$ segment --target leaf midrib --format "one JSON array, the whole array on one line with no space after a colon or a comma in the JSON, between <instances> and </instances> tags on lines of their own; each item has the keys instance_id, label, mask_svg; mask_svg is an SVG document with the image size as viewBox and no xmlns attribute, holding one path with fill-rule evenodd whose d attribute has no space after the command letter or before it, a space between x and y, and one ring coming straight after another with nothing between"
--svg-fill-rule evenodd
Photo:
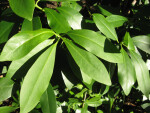
<instances>
[{"instance_id":1,"label":"leaf midrib","mask_svg":"<svg viewBox=\"0 0 150 113\"><path fill-rule=\"evenodd\" d=\"M117 41L118 39L116 37L106 25L105 23L101 22L101 20L100 19L95 16L95 19L96 17L98 21L99 19L98 23L99 22L104 25L107 29L113 36ZM107 21L106 20L106 22L107 22Z\"/></svg>"}]
</instances>

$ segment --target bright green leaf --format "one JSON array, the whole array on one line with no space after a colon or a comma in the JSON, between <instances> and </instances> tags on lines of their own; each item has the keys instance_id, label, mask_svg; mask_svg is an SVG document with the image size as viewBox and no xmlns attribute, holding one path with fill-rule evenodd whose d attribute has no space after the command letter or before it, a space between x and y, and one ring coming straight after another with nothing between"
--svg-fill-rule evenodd
<instances>
[{"instance_id":1,"label":"bright green leaf","mask_svg":"<svg viewBox=\"0 0 150 113\"><path fill-rule=\"evenodd\" d=\"M0 102L5 100L10 97L11 97L11 94L14 82L9 78L3 77L5 78L1 78L0 81Z\"/></svg>"},{"instance_id":2,"label":"bright green leaf","mask_svg":"<svg viewBox=\"0 0 150 113\"><path fill-rule=\"evenodd\" d=\"M48 87L51 76L52 76L53 70L55 59L55 54L57 43L47 49L36 61L30 69L25 77L25 78L22 85L21 89L20 98L20 108L21 112L19 113L26 113L30 111L36 106L40 99L42 95Z\"/></svg>"},{"instance_id":3,"label":"bright green leaf","mask_svg":"<svg viewBox=\"0 0 150 113\"><path fill-rule=\"evenodd\" d=\"M110 23L115 27L119 27L123 25L124 23L125 22L129 20L125 17L118 15L112 15L107 17L106 16L106 20Z\"/></svg>"},{"instance_id":4,"label":"bright green leaf","mask_svg":"<svg viewBox=\"0 0 150 113\"><path fill-rule=\"evenodd\" d=\"M107 71L105 67L101 61L92 54L82 49L81 49L73 44L72 42L66 39L64 39L64 41L66 45L72 56L77 64L81 69L81 70L93 79L99 82L107 85L111 85L111 81Z\"/></svg>"},{"instance_id":5,"label":"bright green leaf","mask_svg":"<svg viewBox=\"0 0 150 113\"><path fill-rule=\"evenodd\" d=\"M5 21L1 21L0 24L0 44L6 42L8 39L10 33L13 27L14 23Z\"/></svg>"},{"instance_id":6,"label":"bright green leaf","mask_svg":"<svg viewBox=\"0 0 150 113\"><path fill-rule=\"evenodd\" d=\"M150 54L150 36L142 35L140 36L136 36L132 38L133 42L137 47L146 52Z\"/></svg>"},{"instance_id":7,"label":"bright green leaf","mask_svg":"<svg viewBox=\"0 0 150 113\"><path fill-rule=\"evenodd\" d=\"M69 7L58 7L57 9L67 20L70 25L73 29L81 29L81 27L82 15L77 11Z\"/></svg>"},{"instance_id":8,"label":"bright green leaf","mask_svg":"<svg viewBox=\"0 0 150 113\"><path fill-rule=\"evenodd\" d=\"M18 0L20 1L16 0L9 0L9 3L12 10L19 16L27 19L31 21L32 19L33 14L35 6L35 1L33 0Z\"/></svg>"},{"instance_id":9,"label":"bright green leaf","mask_svg":"<svg viewBox=\"0 0 150 113\"><path fill-rule=\"evenodd\" d=\"M29 31L21 32L13 36L6 44L1 54L0 59L2 61L7 61L16 60L20 58L21 58L26 55L35 47L40 43L54 35L54 34L51 30L47 29L42 29L34 31Z\"/></svg>"},{"instance_id":10,"label":"bright green leaf","mask_svg":"<svg viewBox=\"0 0 150 113\"><path fill-rule=\"evenodd\" d=\"M14 111L14 110L18 108L16 107L4 106L5 107L0 107L0 113L10 113Z\"/></svg>"},{"instance_id":11,"label":"bright green leaf","mask_svg":"<svg viewBox=\"0 0 150 113\"><path fill-rule=\"evenodd\" d=\"M134 66L133 66L131 61L128 55L122 47L121 51L123 56L123 63L118 63L118 79L120 84L123 89L124 93L127 95L130 93L131 89L134 84L136 80L136 76Z\"/></svg>"},{"instance_id":12,"label":"bright green leaf","mask_svg":"<svg viewBox=\"0 0 150 113\"><path fill-rule=\"evenodd\" d=\"M47 89L41 97L40 101L41 105L42 112L45 113L56 113L56 107L57 109L56 102L56 98L54 93L53 88L50 84Z\"/></svg>"},{"instance_id":13,"label":"bright green leaf","mask_svg":"<svg viewBox=\"0 0 150 113\"><path fill-rule=\"evenodd\" d=\"M93 19L96 25L101 32L105 35L106 35L106 37L110 38L110 39L118 41L117 35L115 29L106 19L103 15L99 14L93 14Z\"/></svg>"},{"instance_id":14,"label":"bright green leaf","mask_svg":"<svg viewBox=\"0 0 150 113\"><path fill-rule=\"evenodd\" d=\"M149 97L150 87L150 82L149 71L145 63L139 55L133 51L130 51L131 55L131 59L133 63L135 68L137 81L140 89L145 96L147 96L147 99Z\"/></svg>"},{"instance_id":15,"label":"bright green leaf","mask_svg":"<svg viewBox=\"0 0 150 113\"><path fill-rule=\"evenodd\" d=\"M20 59L13 61L12 62L10 66L9 67L8 71L6 75L6 77L11 78L17 71L18 70L33 56L44 48L53 43L54 40L52 39L50 40L46 40L38 45L24 57Z\"/></svg>"},{"instance_id":16,"label":"bright green leaf","mask_svg":"<svg viewBox=\"0 0 150 113\"><path fill-rule=\"evenodd\" d=\"M88 106L93 107L97 107L101 105L102 103L101 98L99 97L94 97L90 99L85 101Z\"/></svg>"},{"instance_id":17,"label":"bright green leaf","mask_svg":"<svg viewBox=\"0 0 150 113\"><path fill-rule=\"evenodd\" d=\"M62 2L61 6L62 5L63 6L72 8L78 11L79 12L82 8L77 2L73 1L71 2Z\"/></svg>"},{"instance_id":18,"label":"bright green leaf","mask_svg":"<svg viewBox=\"0 0 150 113\"><path fill-rule=\"evenodd\" d=\"M103 59L110 62L119 63L123 62L122 55L118 49L108 40L103 36L93 31L89 30L72 30L67 33L70 37L72 39L78 44L80 45L90 52Z\"/></svg>"},{"instance_id":19,"label":"bright green leaf","mask_svg":"<svg viewBox=\"0 0 150 113\"><path fill-rule=\"evenodd\" d=\"M47 16L48 23L49 25L55 32L60 33L64 33L69 31L70 29L71 31L71 27L70 27L68 22L67 21L64 16L58 13L54 10L49 8L46 8L44 9Z\"/></svg>"},{"instance_id":20,"label":"bright green leaf","mask_svg":"<svg viewBox=\"0 0 150 113\"><path fill-rule=\"evenodd\" d=\"M123 42L129 50L135 50L133 42L130 36L129 32L125 32L127 33L125 34Z\"/></svg>"}]
</instances>

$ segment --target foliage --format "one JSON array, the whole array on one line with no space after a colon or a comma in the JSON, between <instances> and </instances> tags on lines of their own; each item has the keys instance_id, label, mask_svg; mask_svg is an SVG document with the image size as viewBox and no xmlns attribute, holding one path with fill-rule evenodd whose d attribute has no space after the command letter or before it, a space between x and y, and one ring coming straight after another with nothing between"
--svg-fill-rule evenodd
<instances>
[{"instance_id":1,"label":"foliage","mask_svg":"<svg viewBox=\"0 0 150 113\"><path fill-rule=\"evenodd\" d=\"M0 67L1 71L0 78L0 113L18 112L23 113L60 113L65 112L86 113L127 112L137 112L137 109L126 109L124 107L131 104L131 106L140 107L138 110L142 112L149 109L150 105L149 101L150 85L150 69L149 65L150 57L150 15L148 11L150 10L150 4L148 0L130 0L132 1L119 0L113 3L108 0L95 1L85 0L19 0L2 1L0 3L1 16L0 21ZM130 102L134 100L134 103Z\"/></svg>"}]
</instances>

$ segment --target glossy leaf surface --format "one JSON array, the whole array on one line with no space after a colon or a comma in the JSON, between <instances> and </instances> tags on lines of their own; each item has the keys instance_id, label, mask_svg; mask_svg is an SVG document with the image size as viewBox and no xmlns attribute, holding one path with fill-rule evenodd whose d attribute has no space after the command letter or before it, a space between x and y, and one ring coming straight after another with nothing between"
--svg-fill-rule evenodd
<instances>
[{"instance_id":1,"label":"glossy leaf surface","mask_svg":"<svg viewBox=\"0 0 150 113\"><path fill-rule=\"evenodd\" d=\"M136 46L142 50L150 54L150 36L142 35L141 36L137 36L132 38L133 41Z\"/></svg>"},{"instance_id":2,"label":"glossy leaf surface","mask_svg":"<svg viewBox=\"0 0 150 113\"><path fill-rule=\"evenodd\" d=\"M30 111L36 106L40 99L42 95L46 90L49 84L49 82L53 72L53 70L55 59L55 53L57 44L54 44L45 51L36 61L30 69L25 77L25 78L22 85L21 89L20 98L20 107L21 113L26 113ZM25 95L27 96L24 96Z\"/></svg>"},{"instance_id":3,"label":"glossy leaf surface","mask_svg":"<svg viewBox=\"0 0 150 113\"><path fill-rule=\"evenodd\" d=\"M14 23L13 22L1 21L0 24L0 43L3 43L7 41L10 33L13 27Z\"/></svg>"},{"instance_id":4,"label":"glossy leaf surface","mask_svg":"<svg viewBox=\"0 0 150 113\"><path fill-rule=\"evenodd\" d=\"M53 36L53 32L51 30L47 29L42 29L34 31L29 31L21 32L13 36L6 44L1 54L0 59L2 61L7 61L16 60L26 55L36 46L40 43L49 38L52 36Z\"/></svg>"},{"instance_id":5,"label":"glossy leaf surface","mask_svg":"<svg viewBox=\"0 0 150 113\"><path fill-rule=\"evenodd\" d=\"M73 44L72 42L66 39L64 39L64 41L69 51L77 64L81 69L81 70L93 79L99 82L107 85L111 85L111 81L107 71L105 67L98 58L97 58L92 54L82 49L81 49Z\"/></svg>"},{"instance_id":6,"label":"glossy leaf surface","mask_svg":"<svg viewBox=\"0 0 150 113\"><path fill-rule=\"evenodd\" d=\"M77 11L71 8L67 7L58 7L57 9L64 17L65 15L65 17L70 25L73 29L81 29L81 27L82 15Z\"/></svg>"},{"instance_id":7,"label":"glossy leaf surface","mask_svg":"<svg viewBox=\"0 0 150 113\"><path fill-rule=\"evenodd\" d=\"M121 63L123 61L122 56L122 55L118 49L108 40L103 36L93 31L89 30L72 30L67 33L70 37L72 39L78 44L85 48L85 49L99 57L107 61L117 63Z\"/></svg>"},{"instance_id":8,"label":"glossy leaf surface","mask_svg":"<svg viewBox=\"0 0 150 113\"><path fill-rule=\"evenodd\" d=\"M9 3L12 10L19 16L27 19L31 21L32 19L33 14L35 6L35 1L33 0L18 0L20 1L16 0L9 0Z\"/></svg>"},{"instance_id":9,"label":"glossy leaf surface","mask_svg":"<svg viewBox=\"0 0 150 113\"><path fill-rule=\"evenodd\" d=\"M58 13L54 10L52 9L46 8L44 9L46 14L49 26L56 32L59 33L64 33L69 31L70 29L71 31L71 27L70 27L68 22L65 17Z\"/></svg>"},{"instance_id":10,"label":"glossy leaf surface","mask_svg":"<svg viewBox=\"0 0 150 113\"><path fill-rule=\"evenodd\" d=\"M11 78L17 71L18 70L33 56L47 46L53 43L54 40L52 38L51 40L47 40L43 42L36 46L33 50L28 53L30 54L28 54L24 57L20 59L13 61L12 62L10 66L9 67L8 71L6 75L8 78Z\"/></svg>"},{"instance_id":11,"label":"glossy leaf surface","mask_svg":"<svg viewBox=\"0 0 150 113\"><path fill-rule=\"evenodd\" d=\"M123 56L123 63L118 63L118 79L121 86L125 94L128 95L130 93L131 89L134 84L136 80L136 76L134 66L133 66L131 61L128 55L124 49L122 47L121 51Z\"/></svg>"},{"instance_id":12,"label":"glossy leaf surface","mask_svg":"<svg viewBox=\"0 0 150 113\"><path fill-rule=\"evenodd\" d=\"M130 36L129 32L125 32L127 33L125 34L123 42L129 50L135 50L133 42Z\"/></svg>"},{"instance_id":13,"label":"glossy leaf surface","mask_svg":"<svg viewBox=\"0 0 150 113\"><path fill-rule=\"evenodd\" d=\"M105 35L106 35L106 37L110 38L110 39L118 41L118 39L115 29L106 19L103 15L99 14L93 14L93 19L96 25L101 32Z\"/></svg>"},{"instance_id":14,"label":"glossy leaf surface","mask_svg":"<svg viewBox=\"0 0 150 113\"><path fill-rule=\"evenodd\" d=\"M106 20L110 23L115 27L119 27L123 25L124 23L125 22L129 20L125 17L118 15L112 15L107 17L106 16Z\"/></svg>"},{"instance_id":15,"label":"glossy leaf surface","mask_svg":"<svg viewBox=\"0 0 150 113\"><path fill-rule=\"evenodd\" d=\"M130 51L131 55L131 59L133 62L135 68L137 81L140 89L144 95L148 97L150 92L150 84L149 86L150 82L149 71L145 63L139 55L133 51Z\"/></svg>"},{"instance_id":16,"label":"glossy leaf surface","mask_svg":"<svg viewBox=\"0 0 150 113\"><path fill-rule=\"evenodd\" d=\"M41 97L40 101L41 105L42 112L45 113L56 113L56 107L57 109L56 102L56 98L54 93L53 88L50 84L47 89Z\"/></svg>"},{"instance_id":17,"label":"glossy leaf surface","mask_svg":"<svg viewBox=\"0 0 150 113\"><path fill-rule=\"evenodd\" d=\"M11 97L11 94L14 82L9 78L4 77L6 78L1 78L0 81L0 102L5 100L10 97Z\"/></svg>"}]
</instances>

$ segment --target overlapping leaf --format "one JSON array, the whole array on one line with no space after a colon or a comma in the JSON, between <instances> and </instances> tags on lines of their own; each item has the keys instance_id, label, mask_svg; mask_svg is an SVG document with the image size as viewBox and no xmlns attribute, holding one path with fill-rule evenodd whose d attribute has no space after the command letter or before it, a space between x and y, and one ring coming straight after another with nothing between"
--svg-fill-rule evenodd
<instances>
[{"instance_id":1,"label":"overlapping leaf","mask_svg":"<svg viewBox=\"0 0 150 113\"><path fill-rule=\"evenodd\" d=\"M150 89L150 84L149 86L150 82L149 71L145 63L139 55L133 51L130 51L131 55L131 59L133 62L135 68L137 81L140 89L145 96L149 97Z\"/></svg>"},{"instance_id":2,"label":"overlapping leaf","mask_svg":"<svg viewBox=\"0 0 150 113\"><path fill-rule=\"evenodd\" d=\"M27 19L31 21L32 19L33 14L35 6L35 1L33 0L18 0L20 1L16 0L9 0L9 3L11 8L17 15Z\"/></svg>"},{"instance_id":3,"label":"overlapping leaf","mask_svg":"<svg viewBox=\"0 0 150 113\"><path fill-rule=\"evenodd\" d=\"M142 35L140 36L136 36L132 38L133 41L136 46L142 50L150 54L150 36Z\"/></svg>"},{"instance_id":4,"label":"overlapping leaf","mask_svg":"<svg viewBox=\"0 0 150 113\"><path fill-rule=\"evenodd\" d=\"M56 99L53 89L51 85L49 85L47 89L41 97L40 101L41 105L42 112L45 113L56 113L56 107L57 109L56 103Z\"/></svg>"},{"instance_id":5,"label":"overlapping leaf","mask_svg":"<svg viewBox=\"0 0 150 113\"><path fill-rule=\"evenodd\" d=\"M112 24L109 23L103 15L99 14L93 14L93 19L96 25L101 32L105 35L106 35L106 37L110 38L110 39L118 41L118 39L115 29L112 25Z\"/></svg>"},{"instance_id":6,"label":"overlapping leaf","mask_svg":"<svg viewBox=\"0 0 150 113\"><path fill-rule=\"evenodd\" d=\"M69 31L70 29L71 31L71 27L70 27L68 22L65 18L65 17L58 13L54 10L52 9L46 8L44 9L47 16L48 23L49 25L55 32L60 33L64 33Z\"/></svg>"},{"instance_id":7,"label":"overlapping leaf","mask_svg":"<svg viewBox=\"0 0 150 113\"><path fill-rule=\"evenodd\" d=\"M118 15L111 15L107 17L106 16L106 20L111 23L114 27L119 27L123 25L124 23L125 22L129 20L125 17Z\"/></svg>"},{"instance_id":8,"label":"overlapping leaf","mask_svg":"<svg viewBox=\"0 0 150 113\"><path fill-rule=\"evenodd\" d=\"M52 76L53 70L55 59L55 55L57 43L47 49L37 60L30 69L25 77L25 78L22 85L21 89L20 98L20 113L26 113L30 111L36 106L40 99L42 95L48 87L51 76Z\"/></svg>"},{"instance_id":9,"label":"overlapping leaf","mask_svg":"<svg viewBox=\"0 0 150 113\"><path fill-rule=\"evenodd\" d=\"M0 44L6 42L8 39L8 37L13 27L14 23L13 22L1 21L0 24Z\"/></svg>"},{"instance_id":10,"label":"overlapping leaf","mask_svg":"<svg viewBox=\"0 0 150 113\"><path fill-rule=\"evenodd\" d=\"M42 28L42 25L39 17L37 17L39 16L35 17L31 20L33 21L30 21L26 19L24 19L24 21L22 25L21 31L28 31L40 29Z\"/></svg>"},{"instance_id":11,"label":"overlapping leaf","mask_svg":"<svg viewBox=\"0 0 150 113\"><path fill-rule=\"evenodd\" d=\"M123 89L124 93L127 95L130 93L131 89L134 84L136 80L136 76L134 66L133 66L131 61L128 55L122 47L121 51L123 56L123 63L118 63L118 79L120 84Z\"/></svg>"},{"instance_id":12,"label":"overlapping leaf","mask_svg":"<svg viewBox=\"0 0 150 113\"><path fill-rule=\"evenodd\" d=\"M69 7L58 7L57 9L67 20L70 25L73 29L81 29L81 27L82 15L77 11Z\"/></svg>"},{"instance_id":13,"label":"overlapping leaf","mask_svg":"<svg viewBox=\"0 0 150 113\"><path fill-rule=\"evenodd\" d=\"M0 112L3 113L10 113L14 111L14 110L18 108L16 107L4 106L5 107L0 107Z\"/></svg>"},{"instance_id":14,"label":"overlapping leaf","mask_svg":"<svg viewBox=\"0 0 150 113\"><path fill-rule=\"evenodd\" d=\"M6 44L1 54L0 59L2 61L7 61L16 60L26 55L36 46L40 43L49 38L52 36L53 36L53 32L51 30L47 29L42 29L34 31L29 31L21 32L13 36Z\"/></svg>"},{"instance_id":15,"label":"overlapping leaf","mask_svg":"<svg viewBox=\"0 0 150 113\"><path fill-rule=\"evenodd\" d=\"M110 62L119 63L123 62L122 55L116 47L109 41L103 36L93 31L89 30L72 30L67 33L70 37L72 39L78 44L85 48L87 50L99 57Z\"/></svg>"},{"instance_id":16,"label":"overlapping leaf","mask_svg":"<svg viewBox=\"0 0 150 113\"><path fill-rule=\"evenodd\" d=\"M81 49L73 44L72 42L67 39L64 39L64 41L69 51L77 64L81 69L81 70L93 79L99 82L107 85L111 85L111 81L107 71L105 67L101 61L92 54L82 49Z\"/></svg>"}]
</instances>

